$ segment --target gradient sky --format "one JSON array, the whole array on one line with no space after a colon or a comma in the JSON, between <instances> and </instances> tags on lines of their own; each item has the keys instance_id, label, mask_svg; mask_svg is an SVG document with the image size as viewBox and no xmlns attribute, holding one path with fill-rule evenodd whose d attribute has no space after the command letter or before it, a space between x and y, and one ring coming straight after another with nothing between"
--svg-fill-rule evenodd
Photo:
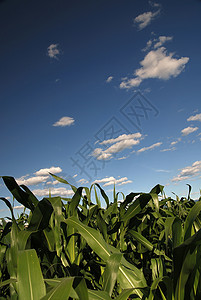
<instances>
[{"instance_id":1,"label":"gradient sky","mask_svg":"<svg viewBox=\"0 0 201 300\"><path fill-rule=\"evenodd\" d=\"M1 64L0 75L1 123L0 142L0 175L14 176L19 184L25 184L41 199L47 195L50 187L52 195L72 196L69 186L58 183L48 175L49 171L62 177L77 186L88 186L96 180L110 196L115 182L117 191L128 192L148 192L158 183L165 186L165 192L167 196L175 197L172 191L180 196L186 196L188 192L188 184L192 185L192 198L196 199L200 196L201 180L201 60L200 52L201 46L200 32L201 26L201 1L177 0L178 1L110 0L82 1L46 0L40 1L6 0L0 2L0 58ZM7 197L12 201L12 197L0 180L0 196ZM0 216L4 217L10 214L2 201L0 205ZM16 212L21 213L21 205L15 201Z\"/></svg>"}]
</instances>

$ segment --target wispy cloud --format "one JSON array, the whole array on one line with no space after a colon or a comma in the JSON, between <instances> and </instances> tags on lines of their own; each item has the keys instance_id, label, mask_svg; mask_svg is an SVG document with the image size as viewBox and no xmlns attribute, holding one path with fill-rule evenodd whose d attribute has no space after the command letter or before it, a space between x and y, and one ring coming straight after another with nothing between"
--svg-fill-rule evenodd
<instances>
[{"instance_id":1,"label":"wispy cloud","mask_svg":"<svg viewBox=\"0 0 201 300\"><path fill-rule=\"evenodd\" d=\"M197 114L193 116L191 116L186 120L189 121L200 121L201 123L201 113L199 114Z\"/></svg>"},{"instance_id":2,"label":"wispy cloud","mask_svg":"<svg viewBox=\"0 0 201 300\"><path fill-rule=\"evenodd\" d=\"M182 130L181 131L182 135L185 136L190 134L198 130L198 127L189 127L191 126L187 127Z\"/></svg>"},{"instance_id":3,"label":"wispy cloud","mask_svg":"<svg viewBox=\"0 0 201 300\"><path fill-rule=\"evenodd\" d=\"M98 180L96 180L92 183L104 183L103 186L107 186L114 185L114 184L119 186L122 185L130 183L132 183L132 182L130 179L129 181L127 177L123 177L119 179L115 179L114 177L106 177Z\"/></svg>"},{"instance_id":4,"label":"wispy cloud","mask_svg":"<svg viewBox=\"0 0 201 300\"><path fill-rule=\"evenodd\" d=\"M159 151L161 152L165 152L172 151L176 150L176 147L171 147L173 148L166 148Z\"/></svg>"},{"instance_id":5,"label":"wispy cloud","mask_svg":"<svg viewBox=\"0 0 201 300\"><path fill-rule=\"evenodd\" d=\"M137 25L139 30L141 30L148 26L160 13L160 9L159 8L156 12L152 12L152 11L145 12L141 14L134 18L134 24L136 24Z\"/></svg>"},{"instance_id":6,"label":"wispy cloud","mask_svg":"<svg viewBox=\"0 0 201 300\"><path fill-rule=\"evenodd\" d=\"M150 150L154 150L153 149L162 145L162 142L157 142L159 143L156 143L148 147L144 147L138 150L137 152L139 153Z\"/></svg>"},{"instance_id":7,"label":"wispy cloud","mask_svg":"<svg viewBox=\"0 0 201 300\"><path fill-rule=\"evenodd\" d=\"M60 56L60 51L58 47L60 45L56 44L51 44L47 49L47 53L49 57L54 59L58 59L59 54Z\"/></svg>"},{"instance_id":8,"label":"wispy cloud","mask_svg":"<svg viewBox=\"0 0 201 300\"><path fill-rule=\"evenodd\" d=\"M53 124L53 126L60 127L70 126L74 124L75 120L74 119L70 117L65 116L63 117Z\"/></svg>"},{"instance_id":9,"label":"wispy cloud","mask_svg":"<svg viewBox=\"0 0 201 300\"><path fill-rule=\"evenodd\" d=\"M176 182L188 179L192 177L200 175L201 171L201 161L197 161L193 163L192 166L188 166L180 170L182 171L178 174L179 175L175 177L171 180L174 182Z\"/></svg>"},{"instance_id":10,"label":"wispy cloud","mask_svg":"<svg viewBox=\"0 0 201 300\"><path fill-rule=\"evenodd\" d=\"M137 87L141 84L143 80L148 79L152 79L156 78L162 80L168 80L173 77L177 77L184 69L186 64L188 63L189 59L188 57L184 57L178 58L173 57L173 53L169 53L165 47L159 47L148 52L144 58L140 63L141 67L134 71L134 77L132 78L123 80L120 84L120 88L129 89L133 87ZM158 42L154 45L160 44L166 41L172 37L163 37L163 39Z\"/></svg>"},{"instance_id":11,"label":"wispy cloud","mask_svg":"<svg viewBox=\"0 0 201 300\"><path fill-rule=\"evenodd\" d=\"M113 80L113 76L109 76L106 80L107 83L109 83Z\"/></svg>"},{"instance_id":12,"label":"wispy cloud","mask_svg":"<svg viewBox=\"0 0 201 300\"><path fill-rule=\"evenodd\" d=\"M137 133L133 134L127 134L129 135L124 134L114 139L105 140L99 144L104 145L113 144L113 145L104 150L101 148L97 148L93 151L92 156L96 157L97 160L108 160L112 158L113 156L113 154L123 151L123 150L132 148L134 145L138 145L141 139L142 139L142 135L139 133Z\"/></svg>"}]
</instances>

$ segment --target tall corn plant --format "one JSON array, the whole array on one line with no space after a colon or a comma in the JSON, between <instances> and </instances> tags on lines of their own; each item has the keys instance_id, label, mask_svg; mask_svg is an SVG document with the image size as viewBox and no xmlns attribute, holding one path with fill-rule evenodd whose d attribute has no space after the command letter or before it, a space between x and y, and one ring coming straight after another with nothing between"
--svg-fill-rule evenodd
<instances>
[{"instance_id":1,"label":"tall corn plant","mask_svg":"<svg viewBox=\"0 0 201 300\"><path fill-rule=\"evenodd\" d=\"M196 202L190 199L190 186L188 197L174 200L165 197L162 186L157 185L148 193L131 193L118 202L119 193L114 190L113 201L110 202L103 189L97 184L92 185L90 189L86 187L77 187L70 185L74 193L72 198L51 197L38 200L26 186L18 186L13 177L2 176L4 182L16 200L30 210L29 216L22 214L16 221L10 202L4 198L0 198L10 209L12 217L8 222L2 220L0 240L0 299L112 299L125 300L131 297L138 299L161 299L174 300L201 299L200 274L201 201ZM51 174L56 180L69 185L69 183L63 179ZM101 207L100 195L105 202L106 208ZM163 196L159 202L159 195Z\"/></svg>"}]
</instances>

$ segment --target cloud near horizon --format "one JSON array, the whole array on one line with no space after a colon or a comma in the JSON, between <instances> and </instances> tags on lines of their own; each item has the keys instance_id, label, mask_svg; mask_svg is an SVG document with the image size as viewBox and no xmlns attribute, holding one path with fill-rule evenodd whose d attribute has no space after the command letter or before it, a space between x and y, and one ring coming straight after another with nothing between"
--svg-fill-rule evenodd
<instances>
[{"instance_id":1,"label":"cloud near horizon","mask_svg":"<svg viewBox=\"0 0 201 300\"><path fill-rule=\"evenodd\" d=\"M34 175L36 175L28 178L27 179L28 175L23 176L17 179L16 178L16 182L19 184L17 185L35 185L46 182L50 177L49 172L55 174L62 172L62 170L60 167L56 167L52 166L53 167L41 169L35 172Z\"/></svg>"},{"instance_id":2,"label":"cloud near horizon","mask_svg":"<svg viewBox=\"0 0 201 300\"><path fill-rule=\"evenodd\" d=\"M66 188L60 187L62 188L43 189L38 189L32 190L32 192L34 195L43 197L45 196L49 196L49 191L51 194L51 196L71 196L75 193L71 190L67 190Z\"/></svg>"},{"instance_id":3,"label":"cloud near horizon","mask_svg":"<svg viewBox=\"0 0 201 300\"><path fill-rule=\"evenodd\" d=\"M172 182L177 182L185 180L190 178L193 177L200 175L201 171L201 161L197 161L193 163L192 166L188 166L182 169L181 170L181 171L178 176L174 177L172 180Z\"/></svg>"},{"instance_id":4,"label":"cloud near horizon","mask_svg":"<svg viewBox=\"0 0 201 300\"><path fill-rule=\"evenodd\" d=\"M103 186L107 186L114 185L114 184L119 186L124 185L129 183L133 183L132 182L130 179L129 181L127 177L123 177L119 179L115 179L114 177L106 177L98 180L96 180L92 183L104 183Z\"/></svg>"}]
</instances>

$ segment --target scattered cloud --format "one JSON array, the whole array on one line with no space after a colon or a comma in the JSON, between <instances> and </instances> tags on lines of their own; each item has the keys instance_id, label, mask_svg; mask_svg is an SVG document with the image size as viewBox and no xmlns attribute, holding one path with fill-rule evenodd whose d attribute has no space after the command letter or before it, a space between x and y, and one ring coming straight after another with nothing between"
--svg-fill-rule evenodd
<instances>
[{"instance_id":1,"label":"scattered cloud","mask_svg":"<svg viewBox=\"0 0 201 300\"><path fill-rule=\"evenodd\" d=\"M123 156L123 157L118 158L118 160L123 160L129 158L127 156Z\"/></svg>"},{"instance_id":2,"label":"scattered cloud","mask_svg":"<svg viewBox=\"0 0 201 300\"><path fill-rule=\"evenodd\" d=\"M145 52L149 49L151 48L152 44L152 40L149 40L146 45L145 48L142 49L143 52Z\"/></svg>"},{"instance_id":3,"label":"scattered cloud","mask_svg":"<svg viewBox=\"0 0 201 300\"><path fill-rule=\"evenodd\" d=\"M201 113L199 114L197 114L193 116L191 116L186 120L189 121L200 121L201 123Z\"/></svg>"},{"instance_id":4,"label":"scattered cloud","mask_svg":"<svg viewBox=\"0 0 201 300\"><path fill-rule=\"evenodd\" d=\"M31 177L27 179L22 178L16 179L16 181L18 184L19 185L36 185L40 183L46 182L49 177L50 176L33 176L35 177Z\"/></svg>"},{"instance_id":5,"label":"scattered cloud","mask_svg":"<svg viewBox=\"0 0 201 300\"><path fill-rule=\"evenodd\" d=\"M105 140L99 144L104 145L111 144L127 140L132 139L140 139L142 136L142 134L138 132L139 133L129 134L124 134L119 136L119 137L111 139Z\"/></svg>"},{"instance_id":6,"label":"scattered cloud","mask_svg":"<svg viewBox=\"0 0 201 300\"><path fill-rule=\"evenodd\" d=\"M22 205L18 205L20 206L14 206L13 209L18 209L16 210L20 209L24 209L24 206Z\"/></svg>"},{"instance_id":7,"label":"scattered cloud","mask_svg":"<svg viewBox=\"0 0 201 300\"><path fill-rule=\"evenodd\" d=\"M66 117L63 117L53 124L53 126L57 126L61 127L70 126L74 124L75 120L73 118L65 116Z\"/></svg>"},{"instance_id":8,"label":"scattered cloud","mask_svg":"<svg viewBox=\"0 0 201 300\"><path fill-rule=\"evenodd\" d=\"M156 172L169 173L170 171L171 170L158 169L154 171L156 171Z\"/></svg>"},{"instance_id":9,"label":"scattered cloud","mask_svg":"<svg viewBox=\"0 0 201 300\"><path fill-rule=\"evenodd\" d=\"M78 180L78 181L81 185L89 183L89 181L83 178L83 179Z\"/></svg>"},{"instance_id":10,"label":"scattered cloud","mask_svg":"<svg viewBox=\"0 0 201 300\"><path fill-rule=\"evenodd\" d=\"M52 166L53 167L41 169L35 172L34 174L35 176L28 177L31 175L26 175L21 177L17 179L16 178L16 182L20 185L27 185L27 186L31 185L35 185L46 182L48 184L52 184L54 185L56 184L55 181L53 183L47 182L46 181L50 178L49 172L55 174L62 172L62 170L60 167L56 167Z\"/></svg>"},{"instance_id":11,"label":"scattered cloud","mask_svg":"<svg viewBox=\"0 0 201 300\"><path fill-rule=\"evenodd\" d=\"M106 140L100 143L102 145L114 144L104 150L101 148L97 148L93 151L92 156L96 157L97 160L108 160L112 158L113 156L113 154L123 151L123 150L132 148L135 145L139 144L140 140L142 139L142 135L140 133L137 133L133 134L127 134L129 135L124 134L119 136L119 137L112 139Z\"/></svg>"},{"instance_id":12,"label":"scattered cloud","mask_svg":"<svg viewBox=\"0 0 201 300\"><path fill-rule=\"evenodd\" d=\"M165 43L168 41L172 41L173 37L171 36L159 36L158 40L158 42L156 38L154 41L156 41L155 45L154 46L155 49L160 47Z\"/></svg>"},{"instance_id":13,"label":"scattered cloud","mask_svg":"<svg viewBox=\"0 0 201 300\"><path fill-rule=\"evenodd\" d=\"M50 58L58 59L58 57L61 53L58 47L60 45L56 44L51 44L47 49L47 53Z\"/></svg>"},{"instance_id":14,"label":"scattered cloud","mask_svg":"<svg viewBox=\"0 0 201 300\"><path fill-rule=\"evenodd\" d=\"M161 7L161 4L151 1L149 1L149 4L153 7Z\"/></svg>"},{"instance_id":15,"label":"scattered cloud","mask_svg":"<svg viewBox=\"0 0 201 300\"><path fill-rule=\"evenodd\" d=\"M109 76L106 80L107 83L109 83L113 80L113 76Z\"/></svg>"},{"instance_id":16,"label":"scattered cloud","mask_svg":"<svg viewBox=\"0 0 201 300\"><path fill-rule=\"evenodd\" d=\"M52 182L50 181L46 182L47 185L53 185L53 186L58 184L60 183L56 180Z\"/></svg>"},{"instance_id":17,"label":"scattered cloud","mask_svg":"<svg viewBox=\"0 0 201 300\"><path fill-rule=\"evenodd\" d=\"M175 141L171 142L171 145L175 145L179 142L178 141Z\"/></svg>"},{"instance_id":18,"label":"scattered cloud","mask_svg":"<svg viewBox=\"0 0 201 300\"><path fill-rule=\"evenodd\" d=\"M181 170L180 174L172 179L172 182L176 182L188 179L191 177L197 176L200 175L201 171L201 161L197 161L193 163L192 166L188 166L182 169Z\"/></svg>"},{"instance_id":19,"label":"scattered cloud","mask_svg":"<svg viewBox=\"0 0 201 300\"><path fill-rule=\"evenodd\" d=\"M51 196L70 196L74 194L75 193L71 190L67 190L66 188L62 188L61 186L61 188L45 189L36 189L32 191L34 194L34 195L42 197L49 196L49 191L51 194Z\"/></svg>"},{"instance_id":20,"label":"scattered cloud","mask_svg":"<svg viewBox=\"0 0 201 300\"><path fill-rule=\"evenodd\" d=\"M116 179L113 177L107 177L99 180L96 180L92 183L104 183L103 186L107 186L114 185L114 184L119 186L122 185L130 183L132 183L132 182L130 179L129 181L127 177L119 178L121 179Z\"/></svg>"},{"instance_id":21,"label":"scattered cloud","mask_svg":"<svg viewBox=\"0 0 201 300\"><path fill-rule=\"evenodd\" d=\"M168 148L160 150L160 152L164 152L177 150L176 149L176 147L171 147L173 148Z\"/></svg>"},{"instance_id":22,"label":"scattered cloud","mask_svg":"<svg viewBox=\"0 0 201 300\"><path fill-rule=\"evenodd\" d=\"M184 69L186 64L188 63L189 59L188 57L174 58L173 55L175 53L168 53L166 47L159 47L161 48L154 49L148 52L144 58L140 63L141 67L134 71L134 78L123 80L120 84L120 88L129 89L133 87L137 87L141 84L143 80L156 78L162 80L168 80L173 77L177 77ZM169 36L165 39L170 38Z\"/></svg>"},{"instance_id":23,"label":"scattered cloud","mask_svg":"<svg viewBox=\"0 0 201 300\"><path fill-rule=\"evenodd\" d=\"M62 172L62 169L59 167L54 167L53 165L53 167L41 169L33 174L37 175L35 176L42 176L46 175L45 176L49 175L49 173L57 174L58 173Z\"/></svg>"},{"instance_id":24,"label":"scattered cloud","mask_svg":"<svg viewBox=\"0 0 201 300\"><path fill-rule=\"evenodd\" d=\"M160 13L160 9L159 9L155 12L151 12L153 11L146 12L139 15L133 20L136 25L137 25L139 30L141 30L148 26Z\"/></svg>"},{"instance_id":25,"label":"scattered cloud","mask_svg":"<svg viewBox=\"0 0 201 300\"><path fill-rule=\"evenodd\" d=\"M156 143L148 147L144 147L138 150L137 152L140 153L145 151L152 150L157 147L161 146L162 142L157 142L159 143Z\"/></svg>"},{"instance_id":26,"label":"scattered cloud","mask_svg":"<svg viewBox=\"0 0 201 300\"><path fill-rule=\"evenodd\" d=\"M183 136L189 135L189 134L194 132L198 130L198 127L189 127L191 126L187 127L182 130L181 131L181 132Z\"/></svg>"}]
</instances>

